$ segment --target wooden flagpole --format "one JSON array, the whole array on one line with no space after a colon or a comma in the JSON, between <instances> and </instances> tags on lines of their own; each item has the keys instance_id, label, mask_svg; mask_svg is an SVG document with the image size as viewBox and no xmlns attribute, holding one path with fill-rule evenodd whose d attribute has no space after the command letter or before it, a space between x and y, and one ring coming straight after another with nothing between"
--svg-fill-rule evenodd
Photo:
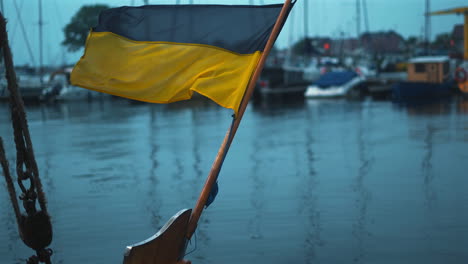
<instances>
[{"instance_id":1,"label":"wooden flagpole","mask_svg":"<svg viewBox=\"0 0 468 264\"><path fill-rule=\"evenodd\" d=\"M291 5L291 0L286 0L273 28L271 35L267 42L263 53L259 60L259 62L251 78L238 111L238 114L227 132L225 137L211 168L204 186L199 197L195 207L192 211L187 231L187 239L191 238L196 229L197 224L208 198L213 185L215 184L225 156L229 148L234 137L247 106L248 102L251 97L257 81L262 71L268 55L272 48L274 43L280 32L282 26L285 20Z\"/></svg>"}]
</instances>

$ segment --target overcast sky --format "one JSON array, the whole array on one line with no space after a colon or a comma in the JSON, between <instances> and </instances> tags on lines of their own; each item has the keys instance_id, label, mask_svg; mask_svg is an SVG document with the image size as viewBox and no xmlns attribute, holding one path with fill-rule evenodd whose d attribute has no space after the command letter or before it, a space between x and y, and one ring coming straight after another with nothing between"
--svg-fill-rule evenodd
<instances>
[{"instance_id":1,"label":"overcast sky","mask_svg":"<svg viewBox=\"0 0 468 264\"><path fill-rule=\"evenodd\" d=\"M341 32L350 37L356 36L356 0L298 0L280 36L277 41L277 45L282 48L304 36L304 2L307 1L308 9L308 36L329 36L337 38ZM60 65L64 62L74 64L83 52L69 53L59 44L63 41L63 28L82 5L102 3L112 6L133 5L142 5L144 0L42 0L44 25L43 30L44 64L51 65ZM27 64L32 65L38 65L39 59L39 37L38 14L39 0L0 0L4 8L4 13L9 22L8 26L9 36L15 63L19 65ZM394 30L406 37L411 35L418 36L422 35L424 23L425 0L366 0L369 25L369 31ZM431 17L432 31L432 38L438 34L446 32L451 32L454 25L463 23L463 17L459 15L446 15ZM282 3L282 0L192 0L196 4L248 4L252 2L256 4L267 4ZM455 7L466 6L466 0L431 0L431 11L446 9ZM177 0L148 0L150 4L175 4ZM18 8L26 33L23 34L15 7L15 1ZM363 9L361 7L361 31L365 30ZM31 52L29 52L26 42L30 42ZM180 0L184 4L188 4L190 0Z\"/></svg>"}]
</instances>

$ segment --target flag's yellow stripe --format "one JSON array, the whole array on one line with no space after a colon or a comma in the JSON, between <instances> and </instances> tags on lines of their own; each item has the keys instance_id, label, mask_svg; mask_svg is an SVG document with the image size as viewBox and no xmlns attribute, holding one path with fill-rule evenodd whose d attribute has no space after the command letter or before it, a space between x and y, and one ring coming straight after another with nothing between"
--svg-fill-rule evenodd
<instances>
[{"instance_id":1,"label":"flag's yellow stripe","mask_svg":"<svg viewBox=\"0 0 468 264\"><path fill-rule=\"evenodd\" d=\"M195 91L211 99L220 105L234 110L236 114L244 93L253 71L262 52L256 52L252 54L239 54L227 51L223 49L206 45L159 42L142 42L130 40L109 32L91 32L88 38L84 55L75 66L71 75L72 84L93 90L142 101L157 103L167 103L189 99Z\"/></svg>"}]
</instances>

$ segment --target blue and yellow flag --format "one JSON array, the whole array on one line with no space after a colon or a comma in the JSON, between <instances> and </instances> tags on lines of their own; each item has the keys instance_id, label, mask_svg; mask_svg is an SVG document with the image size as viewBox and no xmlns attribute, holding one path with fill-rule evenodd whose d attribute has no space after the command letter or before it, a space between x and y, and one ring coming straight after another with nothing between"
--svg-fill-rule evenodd
<instances>
[{"instance_id":1,"label":"blue and yellow flag","mask_svg":"<svg viewBox=\"0 0 468 264\"><path fill-rule=\"evenodd\" d=\"M142 101L156 103L169 103L191 98L194 91L211 99L220 105L234 110L236 114L248 83L264 49L283 4L259 6L211 5L155 5L136 7L122 7L105 10L100 14L99 24L89 32L84 54L74 68L70 78L72 84L93 90Z\"/></svg>"}]
</instances>

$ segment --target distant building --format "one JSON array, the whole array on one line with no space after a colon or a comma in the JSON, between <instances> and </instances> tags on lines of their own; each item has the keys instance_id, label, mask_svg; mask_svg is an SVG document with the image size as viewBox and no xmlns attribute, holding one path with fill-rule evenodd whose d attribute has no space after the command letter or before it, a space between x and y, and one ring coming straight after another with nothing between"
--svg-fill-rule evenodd
<instances>
[{"instance_id":1,"label":"distant building","mask_svg":"<svg viewBox=\"0 0 468 264\"><path fill-rule=\"evenodd\" d=\"M335 56L364 55L370 56L401 57L405 50L405 41L403 37L394 31L389 31L387 32L370 32L362 34L359 38L351 38L337 39L333 40L332 45L331 53Z\"/></svg>"},{"instance_id":2,"label":"distant building","mask_svg":"<svg viewBox=\"0 0 468 264\"><path fill-rule=\"evenodd\" d=\"M403 37L394 31L387 31L389 32L384 32L366 33L362 34L360 38L361 44L366 51L373 54L390 55L399 55L403 53L405 49L405 42Z\"/></svg>"},{"instance_id":3,"label":"distant building","mask_svg":"<svg viewBox=\"0 0 468 264\"><path fill-rule=\"evenodd\" d=\"M331 53L335 56L351 55L361 48L360 41L356 38L348 38L344 39L337 39L333 40L332 48Z\"/></svg>"},{"instance_id":4,"label":"distant building","mask_svg":"<svg viewBox=\"0 0 468 264\"><path fill-rule=\"evenodd\" d=\"M451 37L452 54L451 55L452 57L463 58L464 46L464 28L463 24L458 24L460 25L455 25L452 32Z\"/></svg>"}]
</instances>

